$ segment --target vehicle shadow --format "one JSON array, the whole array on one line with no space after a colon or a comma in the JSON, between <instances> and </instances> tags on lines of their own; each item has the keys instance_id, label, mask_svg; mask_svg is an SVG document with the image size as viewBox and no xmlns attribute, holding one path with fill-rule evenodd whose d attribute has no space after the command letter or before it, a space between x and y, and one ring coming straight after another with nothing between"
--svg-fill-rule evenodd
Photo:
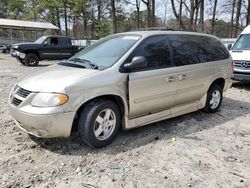
<instances>
[{"instance_id":1,"label":"vehicle shadow","mask_svg":"<svg viewBox=\"0 0 250 188\"><path fill-rule=\"evenodd\" d=\"M239 89L243 89L249 91L250 91L250 81L248 82L234 82L232 86L233 87Z\"/></svg>"},{"instance_id":2,"label":"vehicle shadow","mask_svg":"<svg viewBox=\"0 0 250 188\"><path fill-rule=\"evenodd\" d=\"M42 148L58 153L65 155L84 155L88 153L96 153L102 152L107 154L116 155L116 154L132 150L139 147L155 142L162 141L170 142L173 137L178 139L179 138L196 139L193 135L198 132L218 126L236 118L244 116L250 113L250 103L229 98L225 97L222 105L220 111L213 114L209 114L199 111L188 114L182 116L159 122L135 129L127 131L121 131L116 138L113 143L104 148L98 149L91 148L82 142L79 137L75 134L67 139L36 139L35 142L39 144Z\"/></svg>"}]
</instances>

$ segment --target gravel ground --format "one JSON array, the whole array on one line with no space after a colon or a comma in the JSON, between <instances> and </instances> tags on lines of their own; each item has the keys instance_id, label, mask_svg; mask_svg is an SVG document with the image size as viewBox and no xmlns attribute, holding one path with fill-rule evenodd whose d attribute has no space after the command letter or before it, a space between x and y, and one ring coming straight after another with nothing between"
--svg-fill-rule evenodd
<instances>
[{"instance_id":1,"label":"gravel ground","mask_svg":"<svg viewBox=\"0 0 250 188\"><path fill-rule=\"evenodd\" d=\"M150 125L129 131L122 131L111 145L101 149L91 149L79 140L78 136L73 136L67 139L41 139L34 141L29 138L27 134L16 127L8 112L7 105L7 99L12 86L23 76L53 63L44 61L37 67L24 67L13 58L8 55L0 54L0 141L0 187L85 187L89 188L96 187L123 187L130 188L163 187L250 187L250 84L236 84L226 92L221 110L214 114L206 114L200 111Z\"/></svg>"}]
</instances>

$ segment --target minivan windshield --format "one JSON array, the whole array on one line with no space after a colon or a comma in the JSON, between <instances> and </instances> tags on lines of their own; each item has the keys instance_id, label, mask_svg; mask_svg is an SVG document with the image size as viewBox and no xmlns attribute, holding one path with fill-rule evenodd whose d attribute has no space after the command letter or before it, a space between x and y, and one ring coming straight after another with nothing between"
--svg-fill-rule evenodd
<instances>
[{"instance_id":1,"label":"minivan windshield","mask_svg":"<svg viewBox=\"0 0 250 188\"><path fill-rule=\"evenodd\" d=\"M233 50L250 50L250 34L242 34L235 43L232 49Z\"/></svg>"},{"instance_id":2,"label":"minivan windshield","mask_svg":"<svg viewBox=\"0 0 250 188\"><path fill-rule=\"evenodd\" d=\"M45 36L41 36L43 37L38 38L34 43L38 44L42 44L47 37Z\"/></svg>"},{"instance_id":3,"label":"minivan windshield","mask_svg":"<svg viewBox=\"0 0 250 188\"><path fill-rule=\"evenodd\" d=\"M91 45L75 55L68 60L73 61L77 61L77 63L83 63L87 62L97 66L98 67L110 67L116 63L141 37L140 35L126 34L121 34L117 35L112 35L104 38L100 40L96 43Z\"/></svg>"}]
</instances>

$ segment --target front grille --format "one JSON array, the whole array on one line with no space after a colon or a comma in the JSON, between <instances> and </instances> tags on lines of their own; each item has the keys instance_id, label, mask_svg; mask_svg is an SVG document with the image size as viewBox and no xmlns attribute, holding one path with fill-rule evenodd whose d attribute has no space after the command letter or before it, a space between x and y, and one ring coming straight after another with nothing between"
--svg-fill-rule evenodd
<instances>
[{"instance_id":1,"label":"front grille","mask_svg":"<svg viewBox=\"0 0 250 188\"><path fill-rule=\"evenodd\" d=\"M25 98L32 92L27 90L26 90L20 87L16 92L16 94L24 98Z\"/></svg>"},{"instance_id":2,"label":"front grille","mask_svg":"<svg viewBox=\"0 0 250 188\"><path fill-rule=\"evenodd\" d=\"M250 61L234 61L234 63L233 63L235 68L239 69L250 70Z\"/></svg>"},{"instance_id":3,"label":"front grille","mask_svg":"<svg viewBox=\"0 0 250 188\"><path fill-rule=\"evenodd\" d=\"M12 99L12 104L16 106L17 106L23 101L18 99L14 97Z\"/></svg>"},{"instance_id":4,"label":"front grille","mask_svg":"<svg viewBox=\"0 0 250 188\"><path fill-rule=\"evenodd\" d=\"M16 106L20 105L25 99L26 98L32 93L31 91L24 89L18 86L15 86L13 90L13 93L11 95L11 103Z\"/></svg>"}]
</instances>

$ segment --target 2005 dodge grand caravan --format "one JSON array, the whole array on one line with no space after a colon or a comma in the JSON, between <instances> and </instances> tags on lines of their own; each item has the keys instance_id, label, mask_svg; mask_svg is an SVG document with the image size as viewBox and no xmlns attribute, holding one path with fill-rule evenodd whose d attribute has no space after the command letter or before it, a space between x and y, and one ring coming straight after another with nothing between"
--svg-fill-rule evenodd
<instances>
[{"instance_id":1,"label":"2005 dodge grand caravan","mask_svg":"<svg viewBox=\"0 0 250 188\"><path fill-rule=\"evenodd\" d=\"M121 126L125 129L130 129L202 109L208 112L216 112L221 105L223 92L231 86L232 68L232 59L228 51L218 39L210 35L175 31L143 31L124 33L108 36L80 52L68 60L63 61L28 76L13 87L9 99L9 110L18 126L29 133L38 137L66 137L70 136L73 124L77 125L79 134L86 143L95 147L102 147L112 142Z\"/></svg>"}]
</instances>

